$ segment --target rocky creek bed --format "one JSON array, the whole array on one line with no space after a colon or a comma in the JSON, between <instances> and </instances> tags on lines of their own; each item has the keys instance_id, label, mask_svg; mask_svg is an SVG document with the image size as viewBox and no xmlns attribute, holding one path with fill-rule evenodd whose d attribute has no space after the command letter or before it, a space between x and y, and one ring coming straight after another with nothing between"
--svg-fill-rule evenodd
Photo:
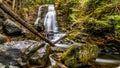
<instances>
[{"instance_id":1,"label":"rocky creek bed","mask_svg":"<svg viewBox=\"0 0 120 68\"><path fill-rule=\"evenodd\" d=\"M76 43L77 44L73 44L68 48L66 49L58 47L50 47L49 49L49 46L45 48L46 47L44 47L40 49L32 56L31 57L27 62L25 61L24 61L23 57L27 55L30 51L31 50L35 48L37 46L42 45L40 44L42 43L31 40L27 40L25 41L17 41L7 42L3 44L0 45L0 67L5 67L6 65L6 67L10 66L8 67L18 68L22 67L24 68L28 67L43 68L41 67L47 68L48 66L53 68L57 68L63 65L64 67L64 65L68 68L76 68L80 67L85 68L114 68L120 65L119 64L119 63L104 63L104 60L103 62L97 61L96 59L97 57L106 59L110 58L111 62L113 60L118 60L120 62L119 59L120 61L119 54L118 56L106 55L99 55L98 57L98 47L95 45L83 45ZM55 60L53 61L52 59L52 61L50 60L51 58ZM27 51L26 48L27 48L28 48ZM63 64L58 64L61 63ZM25 53L25 49L26 51ZM24 52L24 56L23 54ZM29 47L30 46L32 47ZM95 61L96 60L96 63Z\"/></svg>"}]
</instances>

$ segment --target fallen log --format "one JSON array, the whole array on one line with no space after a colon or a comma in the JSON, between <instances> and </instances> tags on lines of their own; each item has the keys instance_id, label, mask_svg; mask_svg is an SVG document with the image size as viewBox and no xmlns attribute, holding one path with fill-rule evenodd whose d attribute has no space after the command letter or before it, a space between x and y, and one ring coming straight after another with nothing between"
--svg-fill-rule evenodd
<instances>
[{"instance_id":1,"label":"fallen log","mask_svg":"<svg viewBox=\"0 0 120 68\"><path fill-rule=\"evenodd\" d=\"M52 46L55 46L52 42L42 35L43 34L38 33L38 31L28 24L27 23L27 22L22 19L16 14L12 11L4 4L0 1L0 8L6 13L10 16L17 21L19 22L17 23L19 23L25 27L30 31L39 37L46 42Z\"/></svg>"}]
</instances>

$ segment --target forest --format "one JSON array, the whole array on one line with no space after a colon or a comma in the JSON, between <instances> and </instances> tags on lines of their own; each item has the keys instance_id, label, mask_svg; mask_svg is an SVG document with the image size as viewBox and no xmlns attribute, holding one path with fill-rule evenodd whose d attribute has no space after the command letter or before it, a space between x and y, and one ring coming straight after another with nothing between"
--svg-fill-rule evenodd
<instances>
[{"instance_id":1,"label":"forest","mask_svg":"<svg viewBox=\"0 0 120 68\"><path fill-rule=\"evenodd\" d=\"M120 68L120 0L0 0L0 68Z\"/></svg>"}]
</instances>

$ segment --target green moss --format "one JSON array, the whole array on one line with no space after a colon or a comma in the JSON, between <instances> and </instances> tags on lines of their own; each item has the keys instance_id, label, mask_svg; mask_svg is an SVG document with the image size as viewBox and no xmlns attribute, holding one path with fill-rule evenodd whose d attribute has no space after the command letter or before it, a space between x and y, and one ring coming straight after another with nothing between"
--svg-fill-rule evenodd
<instances>
[{"instance_id":1,"label":"green moss","mask_svg":"<svg viewBox=\"0 0 120 68\"><path fill-rule=\"evenodd\" d=\"M72 44L74 45L70 45L72 46L66 50L62 55L61 58L64 63L70 68L77 68L84 65L90 65L95 62L95 58L98 56L97 51L98 51L98 47L95 45L86 45Z\"/></svg>"},{"instance_id":2,"label":"green moss","mask_svg":"<svg viewBox=\"0 0 120 68\"><path fill-rule=\"evenodd\" d=\"M116 25L116 29L120 29L120 25Z\"/></svg>"},{"instance_id":3,"label":"green moss","mask_svg":"<svg viewBox=\"0 0 120 68\"><path fill-rule=\"evenodd\" d=\"M118 15L111 15L113 16L108 16L108 20L112 21L110 20L115 21L116 21L120 22L120 16Z\"/></svg>"},{"instance_id":4,"label":"green moss","mask_svg":"<svg viewBox=\"0 0 120 68\"><path fill-rule=\"evenodd\" d=\"M101 20L97 21L97 22L103 25L108 25L108 21L104 20Z\"/></svg>"},{"instance_id":5,"label":"green moss","mask_svg":"<svg viewBox=\"0 0 120 68\"><path fill-rule=\"evenodd\" d=\"M73 40L75 39L76 35L77 34L69 34L68 37L69 38Z\"/></svg>"}]
</instances>

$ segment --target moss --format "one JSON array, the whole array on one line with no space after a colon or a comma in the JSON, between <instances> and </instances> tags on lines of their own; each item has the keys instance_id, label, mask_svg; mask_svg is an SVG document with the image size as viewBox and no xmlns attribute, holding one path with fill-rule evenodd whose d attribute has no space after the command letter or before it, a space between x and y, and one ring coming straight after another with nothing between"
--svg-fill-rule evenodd
<instances>
[{"instance_id":1,"label":"moss","mask_svg":"<svg viewBox=\"0 0 120 68\"><path fill-rule=\"evenodd\" d=\"M120 29L120 25L116 25L116 29Z\"/></svg>"},{"instance_id":2,"label":"moss","mask_svg":"<svg viewBox=\"0 0 120 68\"><path fill-rule=\"evenodd\" d=\"M118 15L111 15L113 16L108 16L108 20L113 21L120 22L120 16Z\"/></svg>"},{"instance_id":3,"label":"moss","mask_svg":"<svg viewBox=\"0 0 120 68\"><path fill-rule=\"evenodd\" d=\"M72 44L74 45L70 45L72 46L66 50L62 55L61 58L64 63L70 68L75 68L85 65L90 65L95 62L95 58L99 55L97 55L98 47L95 45L86 45Z\"/></svg>"},{"instance_id":4,"label":"moss","mask_svg":"<svg viewBox=\"0 0 120 68\"><path fill-rule=\"evenodd\" d=\"M69 38L73 40L75 39L76 35L77 34L69 34L68 37Z\"/></svg>"}]
</instances>

